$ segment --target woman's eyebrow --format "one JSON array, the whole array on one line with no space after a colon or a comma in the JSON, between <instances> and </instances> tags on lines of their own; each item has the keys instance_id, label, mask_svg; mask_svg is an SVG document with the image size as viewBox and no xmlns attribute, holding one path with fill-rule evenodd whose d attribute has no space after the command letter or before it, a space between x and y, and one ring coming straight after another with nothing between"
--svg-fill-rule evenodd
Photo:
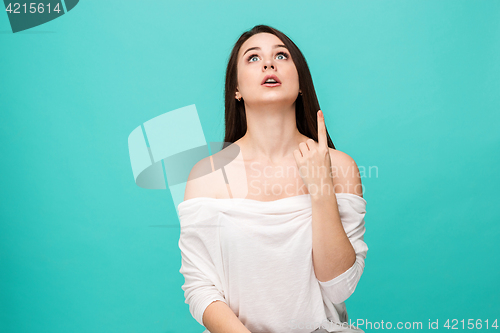
<instances>
[{"instance_id":1,"label":"woman's eyebrow","mask_svg":"<svg viewBox=\"0 0 500 333\"><path fill-rule=\"evenodd\" d=\"M258 47L252 47L248 49L242 54L244 55L248 52L252 50L259 50L262 48ZM274 45L273 48L276 48L281 47L288 48L284 45L280 44L276 45Z\"/></svg>"}]
</instances>

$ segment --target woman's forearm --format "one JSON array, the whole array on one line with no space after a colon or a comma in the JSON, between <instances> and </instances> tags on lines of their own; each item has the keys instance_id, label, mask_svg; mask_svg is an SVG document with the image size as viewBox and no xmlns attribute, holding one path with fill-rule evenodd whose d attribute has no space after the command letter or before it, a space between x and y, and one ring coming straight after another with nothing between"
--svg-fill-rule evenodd
<instances>
[{"instance_id":1,"label":"woman's forearm","mask_svg":"<svg viewBox=\"0 0 500 333\"><path fill-rule=\"evenodd\" d=\"M334 193L318 194L312 197L312 218L313 240L313 263L315 275L319 281L325 282L333 279L349 269L356 262L356 253L343 227L339 213L336 196Z\"/></svg>"},{"instance_id":2,"label":"woman's forearm","mask_svg":"<svg viewBox=\"0 0 500 333\"><path fill-rule=\"evenodd\" d=\"M203 317L203 323L206 328L212 333L251 333L243 324L227 304L221 301L215 301L208 306L204 312Z\"/></svg>"}]
</instances>

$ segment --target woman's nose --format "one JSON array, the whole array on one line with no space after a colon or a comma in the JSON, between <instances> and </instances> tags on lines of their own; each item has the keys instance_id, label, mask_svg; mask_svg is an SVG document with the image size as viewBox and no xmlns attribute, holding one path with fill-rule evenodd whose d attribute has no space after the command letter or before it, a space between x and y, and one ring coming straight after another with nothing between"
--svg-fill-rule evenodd
<instances>
[{"instance_id":1,"label":"woman's nose","mask_svg":"<svg viewBox=\"0 0 500 333\"><path fill-rule=\"evenodd\" d=\"M275 69L275 67L273 63L273 60L271 59L267 59L266 61L265 59L264 66L264 70L267 70L268 68Z\"/></svg>"}]
</instances>

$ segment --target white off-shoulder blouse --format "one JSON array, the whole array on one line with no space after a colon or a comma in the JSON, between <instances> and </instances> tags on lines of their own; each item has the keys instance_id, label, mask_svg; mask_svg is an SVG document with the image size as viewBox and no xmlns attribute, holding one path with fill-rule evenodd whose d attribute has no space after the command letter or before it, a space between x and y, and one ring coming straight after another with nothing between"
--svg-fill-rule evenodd
<instances>
[{"instance_id":1,"label":"white off-shoulder blouse","mask_svg":"<svg viewBox=\"0 0 500 333\"><path fill-rule=\"evenodd\" d=\"M321 326L326 327L328 331L364 332L356 327L338 330L329 329L325 324L348 322L348 317L344 301L353 293L363 272L368 248L364 241L366 202L362 197L349 193L337 193L336 197L342 224L356 254L356 262L347 271L329 281L321 282L315 276L312 258L312 206L310 193L271 201L262 201L241 198L219 199L204 197L193 198L179 203L178 208L181 230L178 246L181 251L182 263L179 272L186 278L182 288L192 316L203 326L203 314L208 305L217 300L224 302L230 307L242 323L253 333L308 333ZM207 329L202 333L211 333Z\"/></svg>"}]
</instances>

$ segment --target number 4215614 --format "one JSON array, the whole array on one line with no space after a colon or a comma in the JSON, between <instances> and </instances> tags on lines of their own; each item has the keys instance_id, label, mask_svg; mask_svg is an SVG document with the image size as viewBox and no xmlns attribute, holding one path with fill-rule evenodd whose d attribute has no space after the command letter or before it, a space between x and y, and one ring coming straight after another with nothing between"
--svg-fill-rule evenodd
<instances>
[{"instance_id":1,"label":"number 4215614","mask_svg":"<svg viewBox=\"0 0 500 333\"><path fill-rule=\"evenodd\" d=\"M463 318L462 320L452 319L450 325L450 319L448 319L443 326L449 329L458 329L460 328L460 324L458 323L461 323L461 328L463 329L480 329L484 328L489 329L490 327L493 328L498 329L498 324L496 319L491 323L487 320L482 321L481 319L477 319L475 322L474 319L468 319L467 323Z\"/></svg>"},{"instance_id":2,"label":"number 4215614","mask_svg":"<svg viewBox=\"0 0 500 333\"><path fill-rule=\"evenodd\" d=\"M29 7L29 11L28 12L27 4L25 2L22 6L18 3L9 3L7 7L6 6L6 11L10 13L22 13L22 11L20 11L21 7L24 7L24 13L42 13L46 10L45 9L44 3L30 3ZM58 13L62 10L59 8L59 4L58 2L54 8L51 10ZM46 5L47 7L48 13L50 13L51 12L50 3Z\"/></svg>"}]
</instances>

